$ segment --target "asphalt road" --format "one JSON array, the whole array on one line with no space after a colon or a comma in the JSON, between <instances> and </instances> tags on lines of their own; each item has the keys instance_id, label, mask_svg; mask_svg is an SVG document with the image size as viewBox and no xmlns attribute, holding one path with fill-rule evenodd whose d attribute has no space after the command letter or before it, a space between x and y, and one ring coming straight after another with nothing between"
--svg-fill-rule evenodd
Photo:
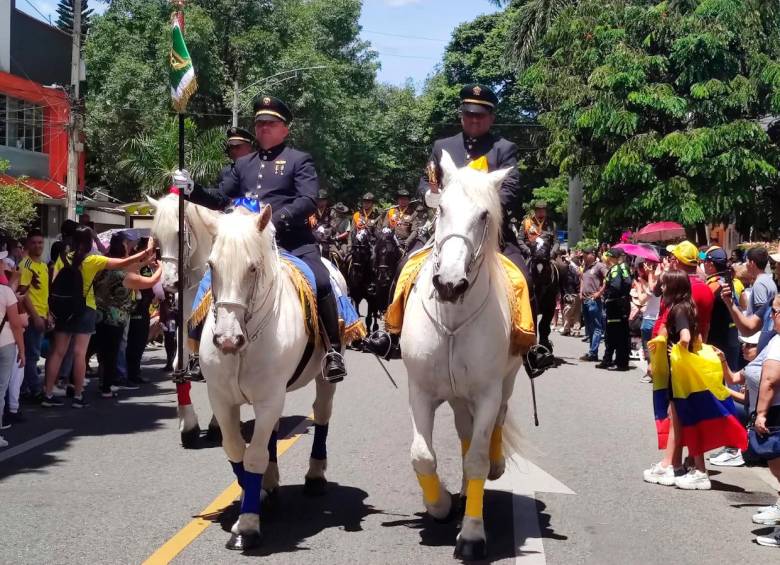
<instances>
[{"instance_id":1,"label":"asphalt road","mask_svg":"<svg viewBox=\"0 0 780 565\"><path fill-rule=\"evenodd\" d=\"M263 517L264 547L248 556L223 549L237 506L206 516L205 528L188 524L234 482L222 449L203 441L201 449L185 450L178 444L174 386L159 372L163 352L152 349L147 356L147 375L155 381L138 392L124 392L116 402L96 399L88 410L29 408L28 421L2 433L13 444L0 454L0 562L10 564L138 564L155 555L154 563L205 564L249 563L264 560L276 564L362 564L451 563L457 524L436 524L423 514L420 494L409 461L410 428L407 407L405 371L400 360L388 364L400 389L394 388L372 356L350 352L347 358L350 376L339 388L329 438L329 494L318 499L305 498L301 490L312 438L304 423L313 399L313 387L288 396L283 429L307 431L280 456L282 485L278 504ZM499 483L489 484L485 504L490 560L498 563L612 564L740 562L780 563L779 550L756 546L753 534L769 530L750 523L755 508L776 499L765 470L741 468L713 470L713 490L688 492L642 483L641 471L657 460L649 385L639 383L640 370L614 374L575 360L584 351L579 339L556 336L556 353L563 363L536 381L541 427L533 427L528 380L520 377L510 408L525 434L522 456ZM440 474L453 491L460 487L460 449L448 408L439 410L435 435ZM195 384L192 393L204 429L210 416L204 384ZM166 559L157 551L173 538Z\"/></svg>"}]
</instances>

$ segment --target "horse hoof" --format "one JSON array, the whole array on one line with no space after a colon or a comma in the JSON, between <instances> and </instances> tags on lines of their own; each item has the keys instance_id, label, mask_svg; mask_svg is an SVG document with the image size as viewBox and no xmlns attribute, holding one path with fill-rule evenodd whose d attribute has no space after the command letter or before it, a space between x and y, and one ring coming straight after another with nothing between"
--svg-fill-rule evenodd
<instances>
[{"instance_id":1,"label":"horse hoof","mask_svg":"<svg viewBox=\"0 0 780 565\"><path fill-rule=\"evenodd\" d=\"M210 442L215 443L221 445L222 443L222 435L221 430L218 425L209 425L207 429L206 435L206 439Z\"/></svg>"},{"instance_id":2,"label":"horse hoof","mask_svg":"<svg viewBox=\"0 0 780 565\"><path fill-rule=\"evenodd\" d=\"M461 539L457 539L454 553L454 557L466 561L481 560L487 557L486 540L476 540L474 541Z\"/></svg>"},{"instance_id":3,"label":"horse hoof","mask_svg":"<svg viewBox=\"0 0 780 565\"><path fill-rule=\"evenodd\" d=\"M247 551L260 546L262 542L262 535L258 532L250 532L246 533L232 534L225 546L227 549L237 551Z\"/></svg>"},{"instance_id":4,"label":"horse hoof","mask_svg":"<svg viewBox=\"0 0 780 565\"><path fill-rule=\"evenodd\" d=\"M200 427L196 425L195 427L189 430L184 431L180 432L181 442L182 446L186 449L192 449L196 447L200 438L200 434L201 432Z\"/></svg>"},{"instance_id":5,"label":"horse hoof","mask_svg":"<svg viewBox=\"0 0 780 565\"><path fill-rule=\"evenodd\" d=\"M306 477L303 491L305 496L321 496L325 494L327 489L327 480L321 477L311 478Z\"/></svg>"}]
</instances>

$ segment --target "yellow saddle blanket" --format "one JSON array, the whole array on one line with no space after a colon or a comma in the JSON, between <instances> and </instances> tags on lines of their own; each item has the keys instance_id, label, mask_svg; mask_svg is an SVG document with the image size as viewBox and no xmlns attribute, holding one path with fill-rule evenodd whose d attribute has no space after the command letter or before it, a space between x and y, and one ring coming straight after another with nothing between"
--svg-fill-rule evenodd
<instances>
[{"instance_id":1,"label":"yellow saddle blanket","mask_svg":"<svg viewBox=\"0 0 780 565\"><path fill-rule=\"evenodd\" d=\"M526 280L519 268L503 255L499 255L500 261L507 279L507 295L512 313L511 344L511 355L518 355L527 352L530 347L536 343L535 330L535 323L531 309L529 292ZM394 334L401 334L406 304L419 274L431 252L431 248L424 248L412 255L400 273L391 305L389 306L385 316L385 327L388 332Z\"/></svg>"}]
</instances>

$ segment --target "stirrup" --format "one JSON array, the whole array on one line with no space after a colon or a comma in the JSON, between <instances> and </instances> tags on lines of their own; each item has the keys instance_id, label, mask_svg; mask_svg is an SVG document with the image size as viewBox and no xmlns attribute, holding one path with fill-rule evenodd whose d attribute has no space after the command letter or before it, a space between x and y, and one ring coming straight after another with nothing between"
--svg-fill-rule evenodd
<instances>
[{"instance_id":1,"label":"stirrup","mask_svg":"<svg viewBox=\"0 0 780 565\"><path fill-rule=\"evenodd\" d=\"M194 382L200 382L205 380L202 374L199 362L199 355L191 355L188 360L187 367L185 371L185 379Z\"/></svg>"},{"instance_id":2,"label":"stirrup","mask_svg":"<svg viewBox=\"0 0 780 565\"><path fill-rule=\"evenodd\" d=\"M386 351L382 352L376 352L369 348L369 351L380 357L385 359L389 359L390 354L393 348L393 344L392 335L388 332L384 330L376 330L368 336L365 341L371 344L375 343L379 339L386 336L387 337L388 345Z\"/></svg>"},{"instance_id":3,"label":"stirrup","mask_svg":"<svg viewBox=\"0 0 780 565\"><path fill-rule=\"evenodd\" d=\"M555 365L555 359L550 349L543 345L538 344L531 347L524 358L526 368L530 378L533 379L539 376L545 371Z\"/></svg>"},{"instance_id":4,"label":"stirrup","mask_svg":"<svg viewBox=\"0 0 780 565\"><path fill-rule=\"evenodd\" d=\"M324 381L333 384L343 381L343 379L347 375L343 357L341 353L334 349L329 350L323 358L321 365L321 375ZM334 360L335 362L340 364L341 371L331 376L326 370L328 365L331 360Z\"/></svg>"}]
</instances>

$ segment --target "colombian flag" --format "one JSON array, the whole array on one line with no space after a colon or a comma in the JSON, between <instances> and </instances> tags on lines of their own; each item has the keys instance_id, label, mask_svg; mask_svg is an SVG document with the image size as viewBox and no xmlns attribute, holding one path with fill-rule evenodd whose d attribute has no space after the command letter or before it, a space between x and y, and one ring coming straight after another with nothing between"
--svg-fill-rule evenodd
<instances>
[{"instance_id":1,"label":"colombian flag","mask_svg":"<svg viewBox=\"0 0 780 565\"><path fill-rule=\"evenodd\" d=\"M670 394L682 427L682 445L687 446L691 455L695 456L722 446L737 447L743 450L747 448L747 434L745 428L738 420L733 400L723 382L723 374L721 362L713 348L705 343L695 354L677 344L671 347L671 353L667 356L667 340L665 336L658 336L651 341L657 345L651 355L653 381L653 400L659 449L664 449L667 445L670 423L668 412Z\"/></svg>"}]
</instances>

